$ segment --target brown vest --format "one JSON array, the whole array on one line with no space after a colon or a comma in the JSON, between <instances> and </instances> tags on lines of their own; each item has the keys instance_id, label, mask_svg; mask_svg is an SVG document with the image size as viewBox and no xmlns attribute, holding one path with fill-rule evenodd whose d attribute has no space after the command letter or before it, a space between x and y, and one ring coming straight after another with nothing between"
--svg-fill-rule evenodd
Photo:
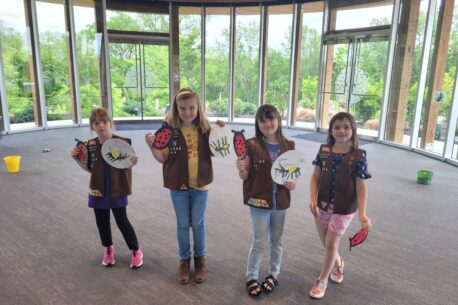
<instances>
[{"instance_id":1,"label":"brown vest","mask_svg":"<svg viewBox=\"0 0 458 305\"><path fill-rule=\"evenodd\" d=\"M336 172L335 183L334 209L332 213L345 215L354 213L358 209L356 194L356 187L355 178L352 177L352 174L355 170L356 166L360 160L362 155L366 151L359 149L354 149L345 156L341 162ZM320 146L321 175L319 183L318 202L318 206L323 210L327 210L330 202L329 198L331 189L332 161L332 147L324 144Z\"/></svg>"},{"instance_id":2,"label":"brown vest","mask_svg":"<svg viewBox=\"0 0 458 305\"><path fill-rule=\"evenodd\" d=\"M251 160L249 172L249 177L243 181L243 186L244 204L259 208L272 209L272 186L273 182L271 175L272 162L269 154L264 144L259 142L256 137L246 141L246 151ZM277 209L281 210L289 208L291 199L290 192L287 188L282 185L277 185L276 203ZM283 150L279 153L284 153L285 151L294 149L295 145L294 141L288 141L287 150Z\"/></svg>"},{"instance_id":3,"label":"brown vest","mask_svg":"<svg viewBox=\"0 0 458 305\"><path fill-rule=\"evenodd\" d=\"M178 138L175 145L174 145L169 148L169 155L163 166L163 171L164 187L174 190L181 190L189 188L188 176L188 156L186 140L181 132L179 132ZM198 130L198 186L201 187L208 185L213 181L212 165L208 134L202 134L200 127Z\"/></svg>"},{"instance_id":4,"label":"brown vest","mask_svg":"<svg viewBox=\"0 0 458 305\"><path fill-rule=\"evenodd\" d=\"M98 138L88 140L88 151L90 163L88 165L88 169L91 171L90 186L89 194L93 196L102 197L104 196L104 160L102 156L100 142ZM115 197L129 195L132 193L132 172L131 168L127 169L118 169L110 166L111 174L111 197ZM120 137L113 134L113 138L122 139L131 145L131 139Z\"/></svg>"}]
</instances>

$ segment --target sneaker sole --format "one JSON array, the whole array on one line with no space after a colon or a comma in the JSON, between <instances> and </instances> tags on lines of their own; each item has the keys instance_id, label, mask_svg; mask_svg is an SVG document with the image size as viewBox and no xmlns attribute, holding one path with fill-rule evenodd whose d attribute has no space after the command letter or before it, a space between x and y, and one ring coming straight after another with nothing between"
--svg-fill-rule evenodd
<instances>
[{"instance_id":1,"label":"sneaker sole","mask_svg":"<svg viewBox=\"0 0 458 305\"><path fill-rule=\"evenodd\" d=\"M115 265L115 262L114 262L110 264L102 262L102 265L106 267L110 267Z\"/></svg>"},{"instance_id":2,"label":"sneaker sole","mask_svg":"<svg viewBox=\"0 0 458 305\"><path fill-rule=\"evenodd\" d=\"M318 299L320 299L324 297L325 293L318 295L311 292L309 294L311 298Z\"/></svg>"},{"instance_id":3,"label":"sneaker sole","mask_svg":"<svg viewBox=\"0 0 458 305\"><path fill-rule=\"evenodd\" d=\"M143 262L140 263L140 264L136 266L132 265L130 265L131 270L132 269L135 269L140 268L143 264Z\"/></svg>"},{"instance_id":4,"label":"sneaker sole","mask_svg":"<svg viewBox=\"0 0 458 305\"><path fill-rule=\"evenodd\" d=\"M339 280L334 279L332 276L331 274L330 279L333 283L339 284L343 282L343 277Z\"/></svg>"}]
</instances>

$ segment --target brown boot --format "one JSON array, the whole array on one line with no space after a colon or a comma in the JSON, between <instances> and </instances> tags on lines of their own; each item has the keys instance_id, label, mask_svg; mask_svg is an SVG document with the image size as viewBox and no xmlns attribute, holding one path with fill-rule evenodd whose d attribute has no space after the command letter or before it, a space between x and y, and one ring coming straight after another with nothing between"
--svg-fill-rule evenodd
<instances>
[{"instance_id":1,"label":"brown boot","mask_svg":"<svg viewBox=\"0 0 458 305\"><path fill-rule=\"evenodd\" d=\"M200 256L202 257L194 257L195 269L195 282L198 283L203 283L206 279L207 278L206 261L204 256Z\"/></svg>"},{"instance_id":2,"label":"brown boot","mask_svg":"<svg viewBox=\"0 0 458 305\"><path fill-rule=\"evenodd\" d=\"M191 258L187 258L189 259L181 259L180 262L178 273L178 278L181 284L186 284L189 282L189 278L190 262Z\"/></svg>"}]
</instances>

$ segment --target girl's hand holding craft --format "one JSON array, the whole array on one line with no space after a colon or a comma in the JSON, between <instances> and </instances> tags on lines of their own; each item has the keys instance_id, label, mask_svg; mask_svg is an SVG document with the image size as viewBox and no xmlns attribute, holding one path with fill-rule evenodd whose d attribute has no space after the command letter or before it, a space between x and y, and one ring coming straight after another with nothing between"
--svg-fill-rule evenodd
<instances>
[{"instance_id":1,"label":"girl's hand holding craft","mask_svg":"<svg viewBox=\"0 0 458 305\"><path fill-rule=\"evenodd\" d=\"M132 166L131 167L135 166L138 162L138 157L135 155L131 157Z\"/></svg>"},{"instance_id":2,"label":"girl's hand holding craft","mask_svg":"<svg viewBox=\"0 0 458 305\"><path fill-rule=\"evenodd\" d=\"M370 218L365 215L360 215L359 218L359 220L361 224L361 228L364 229L369 230L372 226L372 224Z\"/></svg>"},{"instance_id":3,"label":"girl's hand holding craft","mask_svg":"<svg viewBox=\"0 0 458 305\"><path fill-rule=\"evenodd\" d=\"M296 185L295 181L286 181L283 183L283 187L284 186L289 190L294 190Z\"/></svg>"},{"instance_id":4,"label":"girl's hand holding craft","mask_svg":"<svg viewBox=\"0 0 458 305\"><path fill-rule=\"evenodd\" d=\"M153 144L155 140L155 135L152 133L147 133L145 136L145 141L149 147L153 147L152 143Z\"/></svg>"},{"instance_id":5,"label":"girl's hand holding craft","mask_svg":"<svg viewBox=\"0 0 458 305\"><path fill-rule=\"evenodd\" d=\"M219 127L223 127L227 124L225 122L221 120L217 120L216 123Z\"/></svg>"}]
</instances>

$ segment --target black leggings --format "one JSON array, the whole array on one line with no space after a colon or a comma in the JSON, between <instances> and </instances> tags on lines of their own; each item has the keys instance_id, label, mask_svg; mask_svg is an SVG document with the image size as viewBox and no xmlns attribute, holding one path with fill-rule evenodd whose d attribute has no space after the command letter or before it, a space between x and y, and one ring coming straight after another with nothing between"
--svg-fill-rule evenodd
<instances>
[{"instance_id":1,"label":"black leggings","mask_svg":"<svg viewBox=\"0 0 458 305\"><path fill-rule=\"evenodd\" d=\"M126 207L116 208L111 209L118 227L120 230L124 238L126 243L130 250L138 250L139 247L135 231L127 218ZM95 217L101 240L103 246L108 247L113 244L112 239L110 221L110 209L94 209Z\"/></svg>"}]
</instances>

